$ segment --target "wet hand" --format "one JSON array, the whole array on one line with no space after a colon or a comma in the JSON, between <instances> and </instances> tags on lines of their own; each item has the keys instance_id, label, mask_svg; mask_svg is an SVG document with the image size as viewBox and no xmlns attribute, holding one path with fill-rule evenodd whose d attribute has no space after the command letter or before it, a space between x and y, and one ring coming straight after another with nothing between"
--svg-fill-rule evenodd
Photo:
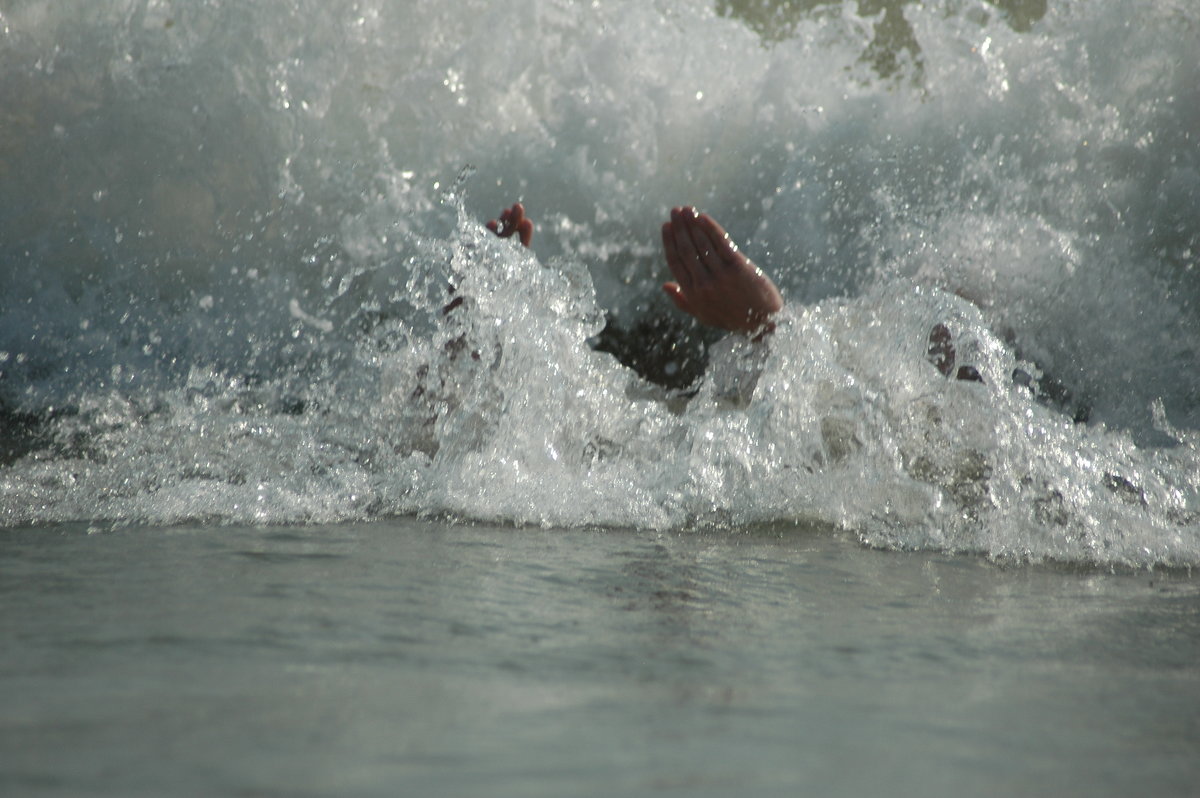
<instances>
[{"instance_id":1,"label":"wet hand","mask_svg":"<svg viewBox=\"0 0 1200 798\"><path fill-rule=\"evenodd\" d=\"M676 207L671 212L671 220L662 226L664 251L668 266L676 281L664 283L663 290L681 310L694 316L703 323L731 331L751 333L769 328L769 317L783 308L783 300L774 283L738 249L724 229L711 217L691 207Z\"/></svg>"},{"instance_id":2,"label":"wet hand","mask_svg":"<svg viewBox=\"0 0 1200 798\"><path fill-rule=\"evenodd\" d=\"M533 222L525 216L525 211L521 203L514 203L511 207L502 211L498 219L491 220L486 224L487 228L499 236L506 238L516 234L524 247L530 247L534 228Z\"/></svg>"}]
</instances>

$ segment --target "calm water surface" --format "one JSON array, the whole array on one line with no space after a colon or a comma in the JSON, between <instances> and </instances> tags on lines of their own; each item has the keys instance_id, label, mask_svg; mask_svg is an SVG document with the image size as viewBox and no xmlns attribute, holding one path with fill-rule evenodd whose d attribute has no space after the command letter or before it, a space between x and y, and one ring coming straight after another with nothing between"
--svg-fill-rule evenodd
<instances>
[{"instance_id":1,"label":"calm water surface","mask_svg":"<svg viewBox=\"0 0 1200 798\"><path fill-rule=\"evenodd\" d=\"M0 536L0 589L4 604L0 658L0 787L6 795L869 795L1189 795L1200 777L1200 582L1183 572L1113 573L1042 566L1001 566L976 557L872 551L837 533L791 528L668 535L640 532L505 528L397 520L366 525L295 528L142 528L88 533L84 525L5 531Z\"/></svg>"}]
</instances>

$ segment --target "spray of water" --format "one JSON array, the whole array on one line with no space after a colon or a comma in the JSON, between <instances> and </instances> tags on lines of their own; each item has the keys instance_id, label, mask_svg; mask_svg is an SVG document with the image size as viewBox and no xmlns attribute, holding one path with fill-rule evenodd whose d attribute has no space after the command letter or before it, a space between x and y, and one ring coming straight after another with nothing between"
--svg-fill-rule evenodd
<instances>
[{"instance_id":1,"label":"spray of water","mask_svg":"<svg viewBox=\"0 0 1200 798\"><path fill-rule=\"evenodd\" d=\"M1196 12L1173 0L1147 3L1133 20L1122 3L589 3L447 3L113 0L86 3L25 0L0 9L0 514L2 525L94 518L120 523L337 521L411 512L534 523L674 527L798 522L850 528L872 545L985 552L993 556L1139 564L1200 562L1196 363L1200 186ZM789 303L767 343L714 342L686 329L664 354L708 351L708 375L689 392L666 392L594 348L608 317L628 329L671 312L656 290L666 273L655 242L666 208L687 201L711 211L779 283ZM533 253L491 236L479 223L516 198L540 221ZM931 328L943 324L982 382L946 380L926 357Z\"/></svg>"}]
</instances>

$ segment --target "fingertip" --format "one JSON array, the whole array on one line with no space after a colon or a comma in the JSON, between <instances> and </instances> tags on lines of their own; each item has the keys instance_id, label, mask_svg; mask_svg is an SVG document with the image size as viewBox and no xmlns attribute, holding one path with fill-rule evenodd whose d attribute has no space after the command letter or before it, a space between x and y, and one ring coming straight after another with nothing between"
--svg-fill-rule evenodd
<instances>
[{"instance_id":1,"label":"fingertip","mask_svg":"<svg viewBox=\"0 0 1200 798\"><path fill-rule=\"evenodd\" d=\"M713 238L717 240L730 240L729 236L722 226L711 216L706 213L697 215L697 222L700 227Z\"/></svg>"},{"instance_id":2,"label":"fingertip","mask_svg":"<svg viewBox=\"0 0 1200 798\"><path fill-rule=\"evenodd\" d=\"M701 225L705 230L715 246L723 250L728 258L736 258L740 259L738 246L727 231L713 218L705 213L701 219Z\"/></svg>"},{"instance_id":3,"label":"fingertip","mask_svg":"<svg viewBox=\"0 0 1200 798\"><path fill-rule=\"evenodd\" d=\"M662 289L665 293L679 309L690 313L689 306L678 283L670 282L662 284Z\"/></svg>"}]
</instances>

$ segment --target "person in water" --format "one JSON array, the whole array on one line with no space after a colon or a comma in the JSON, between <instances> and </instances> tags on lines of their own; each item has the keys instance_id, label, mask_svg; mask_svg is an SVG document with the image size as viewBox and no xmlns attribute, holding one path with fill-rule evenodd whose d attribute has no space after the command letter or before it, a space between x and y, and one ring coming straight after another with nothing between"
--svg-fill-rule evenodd
<instances>
[{"instance_id":1,"label":"person in water","mask_svg":"<svg viewBox=\"0 0 1200 798\"><path fill-rule=\"evenodd\" d=\"M675 280L663 284L663 290L677 307L707 325L732 332L762 335L774 329L770 318L784 307L782 296L770 278L740 251L726 231L710 216L688 206L672 208L669 220L662 225L662 239L667 265ZM499 218L488 222L487 227L501 237L517 236L524 247L531 247L534 225L519 202L500 213Z\"/></svg>"},{"instance_id":2,"label":"person in water","mask_svg":"<svg viewBox=\"0 0 1200 798\"><path fill-rule=\"evenodd\" d=\"M665 258L674 280L663 283L663 290L675 306L706 325L727 331L750 335L759 340L774 330L772 317L784 307L783 298L772 280L740 251L727 232L710 216L691 206L673 207L669 220L662 225L662 239ZM927 356L943 375L966 381L982 381L979 371L968 365L955 369L955 350L950 330L940 322L931 330ZM523 246L531 248L534 226L521 203L515 203L487 224L487 228L502 238L517 236Z\"/></svg>"}]
</instances>

